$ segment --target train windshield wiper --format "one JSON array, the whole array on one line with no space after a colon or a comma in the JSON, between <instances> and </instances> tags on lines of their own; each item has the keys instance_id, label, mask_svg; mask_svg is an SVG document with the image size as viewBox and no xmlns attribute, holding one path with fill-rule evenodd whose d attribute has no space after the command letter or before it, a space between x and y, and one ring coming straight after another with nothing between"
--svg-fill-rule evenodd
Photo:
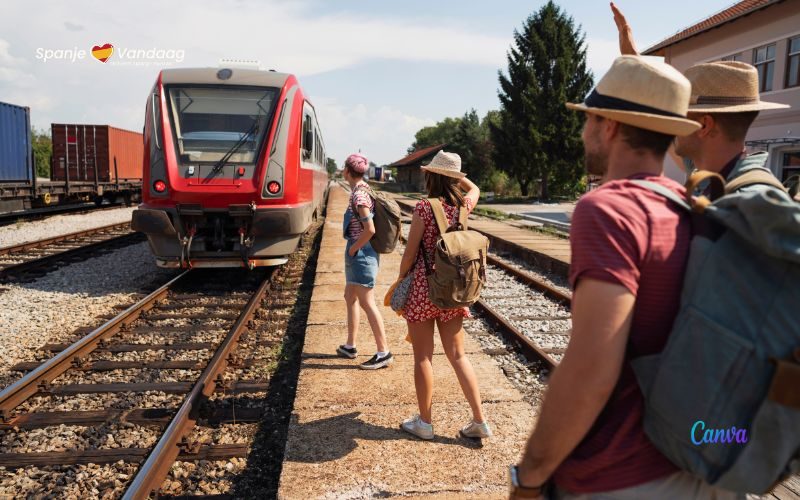
<instances>
[{"instance_id":1,"label":"train windshield wiper","mask_svg":"<svg viewBox=\"0 0 800 500\"><path fill-rule=\"evenodd\" d=\"M215 175L226 165L228 161L247 141L250 136L255 135L258 131L260 114L253 123L249 130L232 146L214 166L209 174L209 178L211 178Z\"/></svg>"}]
</instances>

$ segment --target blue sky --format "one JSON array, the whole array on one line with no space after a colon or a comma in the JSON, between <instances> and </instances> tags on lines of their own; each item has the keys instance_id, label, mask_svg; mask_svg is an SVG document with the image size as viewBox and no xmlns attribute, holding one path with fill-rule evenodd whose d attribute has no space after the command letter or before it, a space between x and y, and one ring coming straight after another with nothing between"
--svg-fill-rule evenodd
<instances>
[{"instance_id":1,"label":"blue sky","mask_svg":"<svg viewBox=\"0 0 800 500\"><path fill-rule=\"evenodd\" d=\"M400 158L413 140L414 131L448 116L458 116L473 107L481 114L497 107L497 71L505 67L505 52L512 42L512 31L545 2L496 1L262 0L200 0L192 2L144 1L108 3L77 0L70 2L5 0L0 25L0 100L31 107L33 125L47 128L51 122L106 123L134 130L141 129L145 97L160 68L167 66L217 66L219 58L236 57L259 60L263 66L297 74L317 108L329 154L340 163L348 153L359 150L381 165ZM730 0L650 2L621 0L618 4L629 18L641 49L732 4ZM599 78L617 54L617 36L607 1L564 0L557 3L583 27L589 47L589 64ZM109 41L118 48L184 50L184 59L124 61L117 56L103 64L89 58L73 61L36 59L37 49L87 49Z\"/></svg>"}]
</instances>

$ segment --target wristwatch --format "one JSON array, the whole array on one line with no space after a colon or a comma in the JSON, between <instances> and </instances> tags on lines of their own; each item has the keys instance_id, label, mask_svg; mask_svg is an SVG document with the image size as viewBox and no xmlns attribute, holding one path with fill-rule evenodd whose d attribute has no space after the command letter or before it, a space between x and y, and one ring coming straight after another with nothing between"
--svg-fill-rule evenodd
<instances>
[{"instance_id":1,"label":"wristwatch","mask_svg":"<svg viewBox=\"0 0 800 500\"><path fill-rule=\"evenodd\" d=\"M518 470L517 465L511 465L509 468L509 495L518 498L536 498L542 495L544 484L534 487L522 486L519 481Z\"/></svg>"}]
</instances>

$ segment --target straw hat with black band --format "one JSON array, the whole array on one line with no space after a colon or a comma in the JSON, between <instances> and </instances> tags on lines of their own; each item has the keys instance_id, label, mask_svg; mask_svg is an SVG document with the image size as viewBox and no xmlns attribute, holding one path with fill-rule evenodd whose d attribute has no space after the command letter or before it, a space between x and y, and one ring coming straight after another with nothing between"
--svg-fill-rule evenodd
<instances>
[{"instance_id":1,"label":"straw hat with black band","mask_svg":"<svg viewBox=\"0 0 800 500\"><path fill-rule=\"evenodd\" d=\"M461 160L460 155L443 151L439 151L434 157L430 163L420 168L425 171L442 175L449 177L462 178L466 176L466 173L461 172Z\"/></svg>"},{"instance_id":2,"label":"straw hat with black band","mask_svg":"<svg viewBox=\"0 0 800 500\"><path fill-rule=\"evenodd\" d=\"M638 56L621 56L616 59L608 71L583 103L566 103L568 108L594 114L632 126L669 135L680 136L689 135L700 128L700 124L686 118L691 92L691 84L681 73L671 66L654 58Z\"/></svg>"},{"instance_id":3,"label":"straw hat with black band","mask_svg":"<svg viewBox=\"0 0 800 500\"><path fill-rule=\"evenodd\" d=\"M685 75L692 85L691 98L689 108L689 112L710 113L734 113L789 108L789 105L763 101L760 101L758 71L753 65L734 61L719 61L717 62L699 64L691 67L685 71Z\"/></svg>"}]
</instances>

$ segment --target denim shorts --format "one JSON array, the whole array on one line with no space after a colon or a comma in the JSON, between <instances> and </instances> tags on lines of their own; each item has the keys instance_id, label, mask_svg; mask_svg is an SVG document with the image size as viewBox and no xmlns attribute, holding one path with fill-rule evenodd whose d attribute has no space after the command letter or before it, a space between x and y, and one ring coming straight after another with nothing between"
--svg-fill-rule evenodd
<instances>
[{"instance_id":1,"label":"denim shorts","mask_svg":"<svg viewBox=\"0 0 800 500\"><path fill-rule=\"evenodd\" d=\"M379 266L379 254L373 249L369 243L365 245L352 257L349 256L349 250L356 240L348 240L345 249L345 271L346 283L360 285L369 288L375 287Z\"/></svg>"}]
</instances>

